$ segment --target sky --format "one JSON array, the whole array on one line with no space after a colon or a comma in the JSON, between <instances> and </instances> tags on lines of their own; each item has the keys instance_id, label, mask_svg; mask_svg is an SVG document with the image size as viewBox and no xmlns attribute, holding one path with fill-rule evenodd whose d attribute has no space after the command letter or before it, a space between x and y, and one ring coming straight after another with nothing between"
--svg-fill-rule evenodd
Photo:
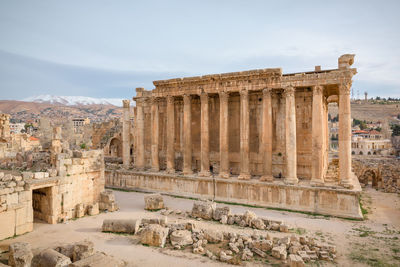
<instances>
[{"instance_id":1,"label":"sky","mask_svg":"<svg viewBox=\"0 0 400 267\"><path fill-rule=\"evenodd\" d=\"M154 88L152 81L180 77L266 68L282 68L283 73L310 71L318 64L324 69L337 68L337 60L340 55L350 53L356 54L354 66L359 72L353 79L354 96L362 98L365 91L369 96L400 97L400 1L350 1L295 1L217 0L147 1L99 0L40 1L0 0L0 99L23 99L27 97L44 94L99 97L104 98L130 98L134 96L136 87Z\"/></svg>"}]
</instances>

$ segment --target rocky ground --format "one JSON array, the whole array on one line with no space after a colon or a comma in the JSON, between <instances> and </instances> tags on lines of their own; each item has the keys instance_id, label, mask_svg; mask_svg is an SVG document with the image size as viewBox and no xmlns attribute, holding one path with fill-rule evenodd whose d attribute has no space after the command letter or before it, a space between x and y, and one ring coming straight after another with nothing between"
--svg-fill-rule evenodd
<instances>
[{"instance_id":1,"label":"rocky ground","mask_svg":"<svg viewBox=\"0 0 400 267\"><path fill-rule=\"evenodd\" d=\"M247 209L261 217L267 217L273 220L282 221L289 226L289 231L298 236L305 236L314 237L317 241L336 246L336 258L334 262L324 261L309 263L315 266L400 266L400 195L380 192L370 188L366 188L363 193L362 198L363 209L367 217L366 221L357 221L296 213L233 205L229 205L233 214L243 214ZM161 217L161 211L152 212L144 210L144 193L114 191L120 208L118 212L105 213L95 216L89 216L63 224L51 225L39 222L35 224L33 232L11 239L0 241L0 262L7 257L9 244L16 242L28 242L36 252L49 247L86 240L93 241L94 249L128 262L133 266L223 266L229 264L220 262L198 254L194 254L190 248L174 250L171 245L161 248L150 247L142 245L136 236L101 232L102 222L106 219L137 219ZM194 200L170 197L164 196L164 203L174 212L168 215L168 223L192 222L200 229L210 229L222 232L253 235L256 230L236 225L225 225L215 221L197 220L186 215L186 211L191 211ZM242 262L245 266L279 266L283 262L269 257L265 258L255 257L252 261ZM291 234L268 230L257 230L257 232L279 238ZM225 204L217 204L217 206L228 206Z\"/></svg>"}]
</instances>

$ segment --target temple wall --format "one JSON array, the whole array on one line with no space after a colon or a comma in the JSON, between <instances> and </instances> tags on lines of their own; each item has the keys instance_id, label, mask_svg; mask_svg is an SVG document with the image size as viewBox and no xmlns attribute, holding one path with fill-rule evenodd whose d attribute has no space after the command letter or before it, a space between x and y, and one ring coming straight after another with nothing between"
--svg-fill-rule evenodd
<instances>
[{"instance_id":1,"label":"temple wall","mask_svg":"<svg viewBox=\"0 0 400 267\"><path fill-rule=\"evenodd\" d=\"M349 218L362 219L362 215L358 203L358 198L361 191L349 190L345 189L341 190L325 188L305 186L293 186L281 184L252 181L237 180L203 177L189 177L155 173L144 173L129 171L105 171L106 187L161 192L181 196L202 198L206 197L212 199L215 195L215 200L251 205L255 205L263 207L278 208L322 214Z\"/></svg>"}]
</instances>

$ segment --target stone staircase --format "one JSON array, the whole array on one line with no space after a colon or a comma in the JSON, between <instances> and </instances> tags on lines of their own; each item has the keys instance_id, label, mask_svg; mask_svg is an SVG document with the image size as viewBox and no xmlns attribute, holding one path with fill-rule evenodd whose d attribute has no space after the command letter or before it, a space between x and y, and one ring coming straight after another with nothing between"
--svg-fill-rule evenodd
<instances>
[{"instance_id":1,"label":"stone staircase","mask_svg":"<svg viewBox=\"0 0 400 267\"><path fill-rule=\"evenodd\" d=\"M339 166L339 161L336 157L335 159L332 159L329 163L327 171L324 179L326 183L334 183L338 182Z\"/></svg>"}]
</instances>

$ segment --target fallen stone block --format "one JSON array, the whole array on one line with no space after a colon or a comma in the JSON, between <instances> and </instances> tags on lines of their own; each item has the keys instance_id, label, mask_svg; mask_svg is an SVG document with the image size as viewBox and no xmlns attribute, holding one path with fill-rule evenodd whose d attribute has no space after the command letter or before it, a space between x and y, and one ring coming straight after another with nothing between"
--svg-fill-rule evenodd
<instances>
[{"instance_id":1,"label":"fallen stone block","mask_svg":"<svg viewBox=\"0 0 400 267\"><path fill-rule=\"evenodd\" d=\"M145 209L148 210L159 210L164 208L164 204L163 197L159 194L152 194L144 197L145 205Z\"/></svg>"},{"instance_id":2,"label":"fallen stone block","mask_svg":"<svg viewBox=\"0 0 400 267\"><path fill-rule=\"evenodd\" d=\"M73 262L81 260L93 255L94 253L94 246L93 242L85 240L85 241L78 242L73 244L73 248L72 259Z\"/></svg>"},{"instance_id":3,"label":"fallen stone block","mask_svg":"<svg viewBox=\"0 0 400 267\"><path fill-rule=\"evenodd\" d=\"M53 249L47 249L34 256L32 262L32 267L62 267L67 266L71 263L71 259L68 257L60 253Z\"/></svg>"},{"instance_id":4,"label":"fallen stone block","mask_svg":"<svg viewBox=\"0 0 400 267\"><path fill-rule=\"evenodd\" d=\"M141 223L141 220L120 219L107 219L103 221L102 230L104 232L124 233L133 234L137 233L138 230Z\"/></svg>"},{"instance_id":5,"label":"fallen stone block","mask_svg":"<svg viewBox=\"0 0 400 267\"><path fill-rule=\"evenodd\" d=\"M263 220L260 218L255 218L257 219L253 219L251 222L251 225L252 227L260 230L264 230L266 227Z\"/></svg>"},{"instance_id":6,"label":"fallen stone block","mask_svg":"<svg viewBox=\"0 0 400 267\"><path fill-rule=\"evenodd\" d=\"M222 218L222 216L229 216L231 213L230 207L226 206L224 207L217 207L213 212L213 219L217 221L220 221Z\"/></svg>"},{"instance_id":7,"label":"fallen stone block","mask_svg":"<svg viewBox=\"0 0 400 267\"><path fill-rule=\"evenodd\" d=\"M84 217L85 213L85 211L84 204L80 203L81 204L77 204L75 208L76 218L80 218Z\"/></svg>"},{"instance_id":8,"label":"fallen stone block","mask_svg":"<svg viewBox=\"0 0 400 267\"><path fill-rule=\"evenodd\" d=\"M193 205L191 215L196 218L201 218L207 220L211 220L213 217L213 211L214 211L216 207L216 203L215 202L207 201L196 201Z\"/></svg>"},{"instance_id":9,"label":"fallen stone block","mask_svg":"<svg viewBox=\"0 0 400 267\"><path fill-rule=\"evenodd\" d=\"M30 244L28 243L21 242L17 242L12 244L11 244L9 248L9 262L10 266L19 267L30 267L33 256Z\"/></svg>"},{"instance_id":10,"label":"fallen stone block","mask_svg":"<svg viewBox=\"0 0 400 267\"><path fill-rule=\"evenodd\" d=\"M287 255L286 248L285 246L277 246L272 249L272 256L278 259L282 259L282 260L286 259Z\"/></svg>"},{"instance_id":11,"label":"fallen stone block","mask_svg":"<svg viewBox=\"0 0 400 267\"><path fill-rule=\"evenodd\" d=\"M99 205L100 204L96 203L92 205L89 205L88 208L88 214L91 216L98 215L99 213Z\"/></svg>"},{"instance_id":12,"label":"fallen stone block","mask_svg":"<svg viewBox=\"0 0 400 267\"><path fill-rule=\"evenodd\" d=\"M84 259L75 262L68 266L71 267L100 267L98 266L105 267L120 267L125 266L124 262L113 257L100 252L99 252Z\"/></svg>"},{"instance_id":13,"label":"fallen stone block","mask_svg":"<svg viewBox=\"0 0 400 267\"><path fill-rule=\"evenodd\" d=\"M209 229L205 229L204 232L204 239L205 239L210 243L218 243L224 240L224 236L222 232L220 231Z\"/></svg>"},{"instance_id":14,"label":"fallen stone block","mask_svg":"<svg viewBox=\"0 0 400 267\"><path fill-rule=\"evenodd\" d=\"M273 245L273 242L270 240L256 240L258 241L253 241L252 244L253 247L261 250L262 251L266 252L271 250Z\"/></svg>"},{"instance_id":15,"label":"fallen stone block","mask_svg":"<svg viewBox=\"0 0 400 267\"><path fill-rule=\"evenodd\" d=\"M257 218L257 216L254 212L247 210L246 210L242 217L242 220L244 220L246 224L247 225L251 225L251 221Z\"/></svg>"},{"instance_id":16,"label":"fallen stone block","mask_svg":"<svg viewBox=\"0 0 400 267\"><path fill-rule=\"evenodd\" d=\"M294 254L290 254L288 258L288 263L290 267L304 267L305 265L304 261L303 261L302 257Z\"/></svg>"},{"instance_id":17,"label":"fallen stone block","mask_svg":"<svg viewBox=\"0 0 400 267\"><path fill-rule=\"evenodd\" d=\"M170 240L172 245L174 246L178 245L179 246L184 246L193 244L193 240L191 234L191 232L187 230L176 230L170 234Z\"/></svg>"},{"instance_id":18,"label":"fallen stone block","mask_svg":"<svg viewBox=\"0 0 400 267\"><path fill-rule=\"evenodd\" d=\"M165 245L166 239L168 235L169 229L161 226L157 224L151 224L144 228L141 232L141 243L146 245L158 247L164 247Z\"/></svg>"},{"instance_id":19,"label":"fallen stone block","mask_svg":"<svg viewBox=\"0 0 400 267\"><path fill-rule=\"evenodd\" d=\"M289 232L289 227L287 225L281 224L279 227L279 231L281 232L285 232L285 233Z\"/></svg>"},{"instance_id":20,"label":"fallen stone block","mask_svg":"<svg viewBox=\"0 0 400 267\"><path fill-rule=\"evenodd\" d=\"M267 257L266 256L266 253L255 247L253 247L252 250L253 252L263 258Z\"/></svg>"}]
</instances>

